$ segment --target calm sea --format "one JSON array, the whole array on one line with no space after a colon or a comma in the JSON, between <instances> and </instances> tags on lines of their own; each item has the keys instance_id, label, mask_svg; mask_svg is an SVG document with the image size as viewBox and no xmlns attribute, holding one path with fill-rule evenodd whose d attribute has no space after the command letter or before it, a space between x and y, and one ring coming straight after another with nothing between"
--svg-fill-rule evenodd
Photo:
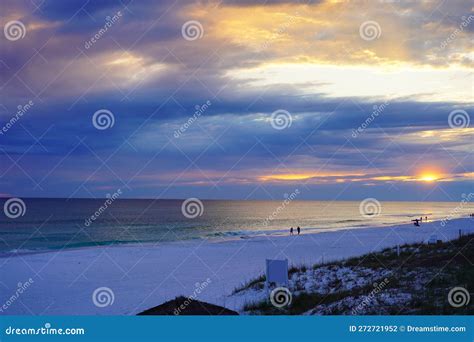
<instances>
[{"instance_id":1,"label":"calm sea","mask_svg":"<svg viewBox=\"0 0 474 342\"><path fill-rule=\"evenodd\" d=\"M2 211L0 217L0 254L4 255L19 252L29 252L101 245L160 242L195 239L246 238L258 235L288 234L289 227L302 226L303 233L354 227L380 226L409 223L412 218L428 216L429 220L439 220L456 213L454 216L464 216L474 211L473 204L467 203L461 207L459 202L381 202L380 208L376 208L375 215L363 216L360 211L360 202L292 201L288 204L280 201L202 201L202 207L195 205L196 213L190 205L188 216L199 214L196 218L187 218L182 211L182 200L139 200L117 199L107 206L104 199L23 199L25 204L24 216L9 218ZM4 209L5 199L1 199L0 204Z\"/></svg>"}]
</instances>

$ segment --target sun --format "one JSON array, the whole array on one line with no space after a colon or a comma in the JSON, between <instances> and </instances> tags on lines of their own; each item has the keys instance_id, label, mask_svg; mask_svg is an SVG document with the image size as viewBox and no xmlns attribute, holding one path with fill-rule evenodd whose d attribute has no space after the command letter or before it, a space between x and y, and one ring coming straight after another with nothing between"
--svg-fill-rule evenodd
<instances>
[{"instance_id":1,"label":"sun","mask_svg":"<svg viewBox=\"0 0 474 342\"><path fill-rule=\"evenodd\" d=\"M415 172L415 176L413 178L414 181L421 182L431 183L435 182L440 181L444 178L445 172L439 166L433 165L425 165L421 167Z\"/></svg>"},{"instance_id":2,"label":"sun","mask_svg":"<svg viewBox=\"0 0 474 342\"><path fill-rule=\"evenodd\" d=\"M415 179L418 181L427 182L434 182L442 178L442 173L437 171L431 170L426 170L421 172L420 172L419 176Z\"/></svg>"},{"instance_id":3,"label":"sun","mask_svg":"<svg viewBox=\"0 0 474 342\"><path fill-rule=\"evenodd\" d=\"M425 174L420 177L421 182L422 181L427 182L433 182L438 179L438 177L432 174Z\"/></svg>"}]
</instances>

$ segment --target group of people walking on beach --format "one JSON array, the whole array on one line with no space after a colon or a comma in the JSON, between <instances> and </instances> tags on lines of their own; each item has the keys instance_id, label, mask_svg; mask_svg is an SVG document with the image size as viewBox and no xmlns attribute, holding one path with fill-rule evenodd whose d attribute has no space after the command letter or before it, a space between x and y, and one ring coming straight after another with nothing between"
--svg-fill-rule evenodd
<instances>
[{"instance_id":1,"label":"group of people walking on beach","mask_svg":"<svg viewBox=\"0 0 474 342\"><path fill-rule=\"evenodd\" d=\"M423 217L420 217L420 219L416 218L418 219L411 220L413 221L415 226L420 226L420 223L424 222L423 221ZM426 223L428 221L428 217L426 216L425 215L425 219Z\"/></svg>"},{"instance_id":2,"label":"group of people walking on beach","mask_svg":"<svg viewBox=\"0 0 474 342\"><path fill-rule=\"evenodd\" d=\"M300 232L301 230L299 226L295 229L297 230L297 235L300 235ZM292 226L290 229L290 235L294 235L294 230Z\"/></svg>"},{"instance_id":3,"label":"group of people walking on beach","mask_svg":"<svg viewBox=\"0 0 474 342\"><path fill-rule=\"evenodd\" d=\"M420 222L421 224L423 221L423 217L418 218L411 220L413 221L415 226L420 226ZM296 228L297 234L298 235L300 235L301 229L299 226ZM290 235L294 235L294 229L292 226L290 229ZM424 217L426 223L428 221L428 217L426 216ZM474 216L474 214L469 215L472 216Z\"/></svg>"}]
</instances>

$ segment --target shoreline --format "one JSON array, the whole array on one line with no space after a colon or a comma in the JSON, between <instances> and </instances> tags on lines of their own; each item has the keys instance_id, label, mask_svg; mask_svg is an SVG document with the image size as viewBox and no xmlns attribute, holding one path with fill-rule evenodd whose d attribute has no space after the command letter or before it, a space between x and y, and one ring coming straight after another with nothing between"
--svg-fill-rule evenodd
<instances>
[{"instance_id":1,"label":"shoreline","mask_svg":"<svg viewBox=\"0 0 474 342\"><path fill-rule=\"evenodd\" d=\"M50 253L107 248L137 248L156 247L169 245L204 242L211 243L222 243L234 241L249 240L261 238L274 238L289 236L289 229L274 229L270 230L246 230L217 232L213 233L207 237L183 239L181 240L163 241L129 242L122 241L115 243L99 243L75 247L55 247L39 249L21 249L17 250L13 249L5 252L0 252L0 260L14 257ZM352 230L371 229L375 228L380 229L394 227L413 226L412 223L403 223L394 224L389 222L384 225L368 225L326 228L312 227L303 227L300 236L307 235L313 235L343 231ZM430 220L423 224L441 222L442 219ZM461 219L458 217L451 220Z\"/></svg>"},{"instance_id":2,"label":"shoreline","mask_svg":"<svg viewBox=\"0 0 474 342\"><path fill-rule=\"evenodd\" d=\"M133 315L180 295L189 296L197 286L210 278L208 286L199 295L198 300L238 310L245 304L246 298L230 297L232 291L240 285L264 273L265 258L276 259L288 258L290 265L310 265L326 261L340 260L401 244L425 241L434 233L444 241L457 238L459 228L466 232L474 232L474 218L462 218L449 221L445 227L441 227L440 221L428 222L416 227L411 224L326 231L298 236L267 236L219 241L179 241L162 244L107 246L63 250L0 258L0 269L9 277L2 277L2 289L1 305L14 293L18 283L23 283L30 278L34 279L33 285L21 295L19 301L0 314L10 314L66 315L70 314L91 315ZM114 294L114 303L102 308L94 305L92 298L94 290L101 287L110 288Z\"/></svg>"}]
</instances>

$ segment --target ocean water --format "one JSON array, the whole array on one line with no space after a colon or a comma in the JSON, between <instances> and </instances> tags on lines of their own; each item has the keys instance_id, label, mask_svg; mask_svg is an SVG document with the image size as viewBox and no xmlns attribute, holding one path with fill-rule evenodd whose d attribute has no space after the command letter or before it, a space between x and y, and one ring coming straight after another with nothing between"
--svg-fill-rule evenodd
<instances>
[{"instance_id":1,"label":"ocean water","mask_svg":"<svg viewBox=\"0 0 474 342\"><path fill-rule=\"evenodd\" d=\"M106 199L23 199L25 206L24 215L17 218L8 218L3 212L0 216L0 254L4 256L14 253L24 253L102 245L141 243L159 243L182 240L203 239L240 239L264 234L271 235L289 233L289 227L302 226L302 233L372 226L380 226L409 223L414 218L429 216L429 220L440 220L450 217L466 216L474 211L473 203L445 202L381 202L379 206L368 203L364 210L374 215L361 215L360 202L343 201L337 202L305 201L204 201L200 204L187 206L187 216L199 215L194 218L185 217L182 210L183 200L141 200L117 199L106 204ZM1 199L0 204L4 209L5 199Z\"/></svg>"}]
</instances>

